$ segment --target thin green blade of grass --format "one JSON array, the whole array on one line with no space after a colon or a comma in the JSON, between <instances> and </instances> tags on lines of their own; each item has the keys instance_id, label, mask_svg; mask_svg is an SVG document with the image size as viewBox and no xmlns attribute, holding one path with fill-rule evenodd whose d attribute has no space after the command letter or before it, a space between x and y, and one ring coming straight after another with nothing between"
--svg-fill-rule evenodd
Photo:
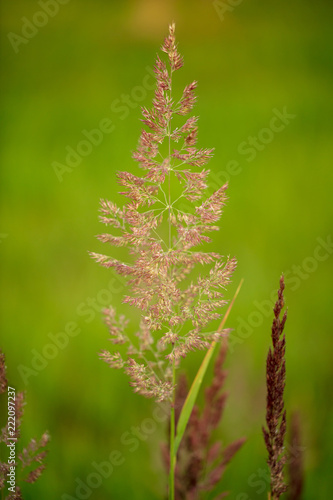
<instances>
[{"instance_id":1,"label":"thin green blade of grass","mask_svg":"<svg viewBox=\"0 0 333 500\"><path fill-rule=\"evenodd\" d=\"M182 409L178 422L174 446L174 457L176 457L178 449L187 425L200 388L205 374L215 349L216 343L217 342L213 341L203 360L192 384ZM242 285L244 280L242 279L224 316L218 329L219 332L223 329L227 319Z\"/></svg>"}]
</instances>

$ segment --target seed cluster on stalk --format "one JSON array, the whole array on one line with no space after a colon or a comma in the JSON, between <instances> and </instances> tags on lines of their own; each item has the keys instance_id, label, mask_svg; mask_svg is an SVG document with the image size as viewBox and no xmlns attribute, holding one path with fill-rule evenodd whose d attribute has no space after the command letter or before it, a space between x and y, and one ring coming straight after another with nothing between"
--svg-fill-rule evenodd
<instances>
[{"instance_id":1,"label":"seed cluster on stalk","mask_svg":"<svg viewBox=\"0 0 333 500\"><path fill-rule=\"evenodd\" d=\"M287 459L284 446L284 441L286 433L286 412L283 399L286 380L286 366L285 355L286 343L285 334L283 334L284 327L287 317L287 310L280 319L281 312L284 306L284 299L283 292L285 287L283 275L280 280L280 287L278 291L278 299L275 304L274 309L274 316L271 333L273 348L269 348L266 364L266 383L267 389L266 420L267 428L262 428L268 456L267 462L270 468L271 480L271 488L272 500L279 500L280 496L287 490L287 486L284 481L283 469Z\"/></svg>"}]
</instances>

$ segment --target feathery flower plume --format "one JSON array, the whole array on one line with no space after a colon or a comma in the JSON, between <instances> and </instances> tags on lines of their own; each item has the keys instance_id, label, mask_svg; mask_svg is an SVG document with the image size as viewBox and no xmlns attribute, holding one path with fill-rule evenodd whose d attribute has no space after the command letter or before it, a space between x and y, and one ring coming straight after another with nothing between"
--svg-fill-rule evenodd
<instances>
[{"instance_id":1,"label":"feathery flower plume","mask_svg":"<svg viewBox=\"0 0 333 500\"><path fill-rule=\"evenodd\" d=\"M236 266L235 258L224 258L219 253L199 251L198 246L211 241L207 233L218 229L217 224L227 199L226 195L227 183L208 197L206 193L209 171L205 168L213 153L213 149L197 149L198 117L189 116L183 125L173 128L173 120L176 115L185 116L191 112L196 102L195 90L197 85L195 81L185 87L178 102L173 96L173 76L183 65L183 59L179 53L175 39L175 25L171 24L166 38L161 49L167 56L167 63L157 56L155 67L156 86L152 109L142 108L143 122L146 128L142 130L138 146L132 155L144 173L140 176L127 172L118 172L117 178L127 202L122 208L110 201L101 200L101 221L111 228L111 232L98 236L99 241L128 250L125 262L110 256L93 252L89 253L100 265L112 269L127 280L129 292L122 301L141 310L141 318L136 341L128 337L127 330L127 319L118 316L112 306L105 309L104 313L112 344L127 346L127 354L124 358L123 348L115 352L103 351L99 356L113 368L123 369L130 378L134 391L160 401L173 399L175 382L174 371L182 358L194 349L207 349L213 340L218 340L225 334L208 327L211 321L219 318L221 309L226 303L222 294ZM175 180L181 184L182 192L174 196L172 186ZM198 266L202 266L202 272L191 277L191 273Z\"/></svg>"},{"instance_id":2,"label":"feathery flower plume","mask_svg":"<svg viewBox=\"0 0 333 500\"><path fill-rule=\"evenodd\" d=\"M284 440L286 432L286 412L284 408L283 396L286 378L285 357L285 335L281 338L287 316L286 310L281 320L280 314L284 306L284 301L283 292L285 287L283 275L280 280L280 287L278 291L278 297L274 309L274 318L272 326L272 335L273 351L270 347L267 358L266 369L267 399L266 414L266 419L267 429L263 427L264 438L268 454L268 464L270 469L271 479L271 494L270 498L273 500L279 500L281 494L287 490L283 475L283 467L287 460L284 448Z\"/></svg>"},{"instance_id":3,"label":"feathery flower plume","mask_svg":"<svg viewBox=\"0 0 333 500\"><path fill-rule=\"evenodd\" d=\"M10 430L8 423L1 429L0 440L0 444L8 445L13 443L12 439L16 437L15 445L19 461L15 461L16 477L18 477L17 470L19 466L21 472L19 476L24 482L33 483L39 478L46 466L43 463L47 454L45 448L49 441L49 435L45 432L38 443L35 439L32 439L26 448L19 452L17 444L20 438L20 431L24 409L25 401L25 395L23 392L15 393L15 404L11 405L15 407L15 431ZM0 350L0 394L7 392L8 384L6 373L5 358L4 354ZM4 462L0 462L0 490L4 489L8 480L8 475L10 468L8 461ZM15 491L10 493L7 497L8 500L22 500L22 494L20 486L16 485ZM8 454L8 447L6 451Z\"/></svg>"}]
</instances>

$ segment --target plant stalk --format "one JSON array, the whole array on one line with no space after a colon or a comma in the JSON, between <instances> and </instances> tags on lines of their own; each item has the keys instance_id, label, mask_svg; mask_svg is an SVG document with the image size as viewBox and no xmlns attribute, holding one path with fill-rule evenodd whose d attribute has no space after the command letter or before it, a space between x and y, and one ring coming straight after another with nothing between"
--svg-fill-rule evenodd
<instances>
[{"instance_id":1,"label":"plant stalk","mask_svg":"<svg viewBox=\"0 0 333 500\"><path fill-rule=\"evenodd\" d=\"M169 500L174 500L175 496L175 490L174 481L176 460L176 456L174 448L175 448L175 392L176 374L175 361L173 361L173 396L171 405L170 426L170 459L169 482Z\"/></svg>"}]
</instances>

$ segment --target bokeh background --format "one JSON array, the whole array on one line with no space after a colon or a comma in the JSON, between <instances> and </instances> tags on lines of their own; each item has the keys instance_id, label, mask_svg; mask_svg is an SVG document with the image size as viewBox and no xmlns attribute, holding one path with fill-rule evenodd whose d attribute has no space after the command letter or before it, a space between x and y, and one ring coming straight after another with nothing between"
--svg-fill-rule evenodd
<instances>
[{"instance_id":1,"label":"bokeh background","mask_svg":"<svg viewBox=\"0 0 333 500\"><path fill-rule=\"evenodd\" d=\"M89 258L87 251L108 251L93 237L105 229L98 221L99 198L120 201L115 180L116 170L138 171L131 157L140 133L140 105L149 106L153 97L151 72L157 52L172 20L176 20L178 45L186 63L174 85L177 92L194 79L198 80L199 147L216 147L215 158L209 163L212 173L211 188L229 180L229 201L211 249L238 257L239 265L227 294L230 299L241 277L245 281L228 323L234 330L227 362L229 399L219 434L225 444L242 435L249 439L228 469L217 491L230 490L231 500L267 499L266 455L261 432L265 410L265 358L270 341L271 305L282 271L286 277L286 300L289 311L287 326L287 372L286 405L289 417L294 410L300 413L306 477L304 499L327 499L333 489L332 334L332 149L333 116L332 79L332 2L326 1L260 2L256 0L226 1L77 0L46 2L19 0L2 4L1 53L2 60L1 235L1 347L6 353L10 385L28 392L21 440L25 443L47 429L52 437L45 473L35 485L23 485L24 499L156 499L165 497L165 478L158 445L165 437L165 425L158 422L146 439L125 445L136 427L153 418L154 403L132 393L125 375L111 370L98 359L98 351L111 345L99 310L110 301L122 312L123 284ZM116 449L125 460L97 487L76 493L77 485L95 471L93 463L106 462ZM83 147L84 154L65 169L68 151L77 150L86 132L98 128L104 119L112 120L113 130L105 133L99 144ZM280 132L266 132L275 110L291 115ZM193 353L184 365L192 378L202 357ZM54 338L66 338L58 334L67 330L75 333L56 348ZM249 137L260 138L253 155L247 150ZM7 416L2 406L2 426ZM230 172L230 162L238 166Z\"/></svg>"}]
</instances>

